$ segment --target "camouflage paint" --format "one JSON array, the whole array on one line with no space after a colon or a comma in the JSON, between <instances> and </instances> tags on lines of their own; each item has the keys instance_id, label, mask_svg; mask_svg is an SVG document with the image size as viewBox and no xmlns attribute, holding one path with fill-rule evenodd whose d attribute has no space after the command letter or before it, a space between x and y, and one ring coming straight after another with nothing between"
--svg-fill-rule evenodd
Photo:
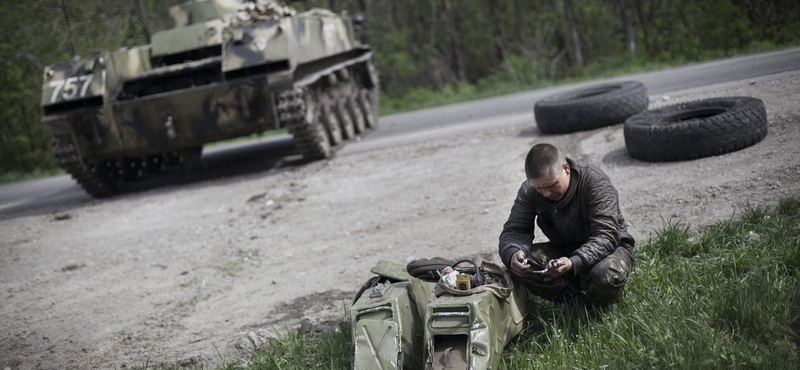
<instances>
[{"instance_id":1,"label":"camouflage paint","mask_svg":"<svg viewBox=\"0 0 800 370\"><path fill-rule=\"evenodd\" d=\"M225 22L221 19L215 19L202 23L198 23L186 26L180 29L180 32L174 32L174 30L170 30L154 33L151 38L151 56L163 56L222 44L222 34L225 27Z\"/></svg>"},{"instance_id":2,"label":"camouflage paint","mask_svg":"<svg viewBox=\"0 0 800 370\"><path fill-rule=\"evenodd\" d=\"M184 27L192 24L201 23L211 20L218 19L222 19L238 10L242 8L241 1L235 0L198 0L194 1L189 1L170 7L169 12L174 24L174 28Z\"/></svg>"},{"instance_id":3,"label":"camouflage paint","mask_svg":"<svg viewBox=\"0 0 800 370\"><path fill-rule=\"evenodd\" d=\"M102 97L106 95L106 77L107 73L104 67L104 57L97 57L85 58L67 62L59 63L45 68L44 73L41 102L41 106L49 106L78 101L98 96Z\"/></svg>"},{"instance_id":4,"label":"camouflage paint","mask_svg":"<svg viewBox=\"0 0 800 370\"><path fill-rule=\"evenodd\" d=\"M279 90L291 88L292 82L339 61L368 53L369 49L356 41L350 20L326 10L316 10L233 28L227 21L243 5L234 0L195 0L173 7L170 12L177 26L154 34L150 45L103 52L96 56L56 64L45 69L42 95L43 119L56 132L70 136L83 163L123 157L135 157L199 147L207 143L280 128L275 105L275 95ZM171 57L181 63L152 65L153 60L163 61ZM200 55L199 59L186 62L181 58ZM332 60L324 64L319 60Z\"/></svg>"}]
</instances>

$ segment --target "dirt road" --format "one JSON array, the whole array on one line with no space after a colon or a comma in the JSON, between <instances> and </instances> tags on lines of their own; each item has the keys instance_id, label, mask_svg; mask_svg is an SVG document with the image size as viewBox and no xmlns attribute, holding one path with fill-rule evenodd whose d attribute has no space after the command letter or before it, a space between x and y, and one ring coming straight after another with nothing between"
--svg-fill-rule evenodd
<instances>
[{"instance_id":1,"label":"dirt road","mask_svg":"<svg viewBox=\"0 0 800 370\"><path fill-rule=\"evenodd\" d=\"M303 166L149 190L85 204L67 211L22 216L2 215L0 225L0 369L108 368L176 361L218 361L221 356L241 356L253 347L246 334L261 328L270 331L295 328L303 317L316 321L341 318L349 299L369 274L369 268L381 259L403 263L416 258L439 256L496 259L497 238L523 177L523 157L534 142L551 142L579 161L592 161L608 173L619 190L622 209L634 237L643 242L668 219L686 221L696 230L731 215L746 205L772 205L781 197L800 196L800 72L792 72L651 97L651 108L680 101L723 96L754 96L766 102L770 134L760 144L727 155L684 162L652 164L631 159L625 152L622 125L566 135L541 136L528 112L475 121L461 134L429 132L427 139L386 149L346 150L332 160Z\"/></svg>"}]
</instances>

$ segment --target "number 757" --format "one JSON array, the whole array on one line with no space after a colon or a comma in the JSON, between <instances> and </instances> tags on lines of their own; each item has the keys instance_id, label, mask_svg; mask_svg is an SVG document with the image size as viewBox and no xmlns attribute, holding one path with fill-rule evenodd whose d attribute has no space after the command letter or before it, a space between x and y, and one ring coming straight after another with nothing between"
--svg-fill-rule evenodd
<instances>
[{"instance_id":1,"label":"number 757","mask_svg":"<svg viewBox=\"0 0 800 370\"><path fill-rule=\"evenodd\" d=\"M57 80L50 82L49 86L54 89L51 96L51 103L56 101L56 100L60 93L63 100L70 100L79 97L84 97L91 83L93 75L76 76L70 77L65 80Z\"/></svg>"}]
</instances>

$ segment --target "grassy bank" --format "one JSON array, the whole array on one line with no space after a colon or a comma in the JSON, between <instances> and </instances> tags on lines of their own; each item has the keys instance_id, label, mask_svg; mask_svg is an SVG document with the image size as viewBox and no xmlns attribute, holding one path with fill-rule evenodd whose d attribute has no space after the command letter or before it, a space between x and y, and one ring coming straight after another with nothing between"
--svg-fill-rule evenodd
<instances>
[{"instance_id":1,"label":"grassy bank","mask_svg":"<svg viewBox=\"0 0 800 370\"><path fill-rule=\"evenodd\" d=\"M56 168L54 169L36 169L30 172L24 171L13 171L6 173L0 174L0 184L24 181L44 177L62 174L66 172L60 168Z\"/></svg>"},{"instance_id":2,"label":"grassy bank","mask_svg":"<svg viewBox=\"0 0 800 370\"><path fill-rule=\"evenodd\" d=\"M533 64L526 58L512 55L504 66L499 66L496 73L475 83L461 83L456 86L448 86L440 90L435 90L428 88L411 90L400 96L389 94L381 94L380 115L386 115L493 97L545 88L559 85L654 71L677 67L692 63L696 63L756 53L773 51L797 45L775 45L768 43L760 43L746 48L725 53L721 51L705 51L692 59L676 58L669 56L654 58L640 56L634 57L623 54L597 59L584 66L573 66L565 70L559 71L557 78L547 78L548 72L545 66Z\"/></svg>"},{"instance_id":3,"label":"grassy bank","mask_svg":"<svg viewBox=\"0 0 800 370\"><path fill-rule=\"evenodd\" d=\"M621 302L607 310L589 313L582 308L538 302L530 326L507 347L501 365L502 369L549 369L553 368L598 369L668 368L691 369L723 368L730 369L768 368L773 369L795 369L800 359L800 198L782 200L775 208L746 208L735 218L717 224L695 235L688 224L668 223L647 241L638 245L636 265ZM344 321L338 331L318 340L295 334L287 334L250 359L228 362L222 369L350 369L350 324Z\"/></svg>"},{"instance_id":4,"label":"grassy bank","mask_svg":"<svg viewBox=\"0 0 800 370\"><path fill-rule=\"evenodd\" d=\"M795 369L800 357L800 219L800 200L787 199L774 209L748 208L736 219L715 225L694 238L687 225L669 223L649 242L638 248L636 266L623 301L611 310L591 318L578 310L548 306L537 315L538 325L508 351L504 359L507 368L541 369L550 368L680 368L684 369L741 368Z\"/></svg>"}]
</instances>

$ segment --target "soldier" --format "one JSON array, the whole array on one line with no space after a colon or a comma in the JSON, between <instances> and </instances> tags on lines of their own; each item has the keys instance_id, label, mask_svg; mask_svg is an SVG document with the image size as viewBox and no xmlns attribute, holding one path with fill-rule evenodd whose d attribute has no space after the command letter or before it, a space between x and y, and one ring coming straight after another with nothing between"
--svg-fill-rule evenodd
<instances>
[{"instance_id":1,"label":"soldier","mask_svg":"<svg viewBox=\"0 0 800 370\"><path fill-rule=\"evenodd\" d=\"M551 144L537 144L530 149L525 161L526 180L522 183L508 219L499 238L499 251L502 261L509 269L514 280L527 288L531 293L556 302L575 300L595 307L604 306L618 301L634 262L634 239L628 232L619 207L618 193L606 174L593 165L578 164L563 155L560 150ZM550 242L534 243L534 220Z\"/></svg>"}]
</instances>

